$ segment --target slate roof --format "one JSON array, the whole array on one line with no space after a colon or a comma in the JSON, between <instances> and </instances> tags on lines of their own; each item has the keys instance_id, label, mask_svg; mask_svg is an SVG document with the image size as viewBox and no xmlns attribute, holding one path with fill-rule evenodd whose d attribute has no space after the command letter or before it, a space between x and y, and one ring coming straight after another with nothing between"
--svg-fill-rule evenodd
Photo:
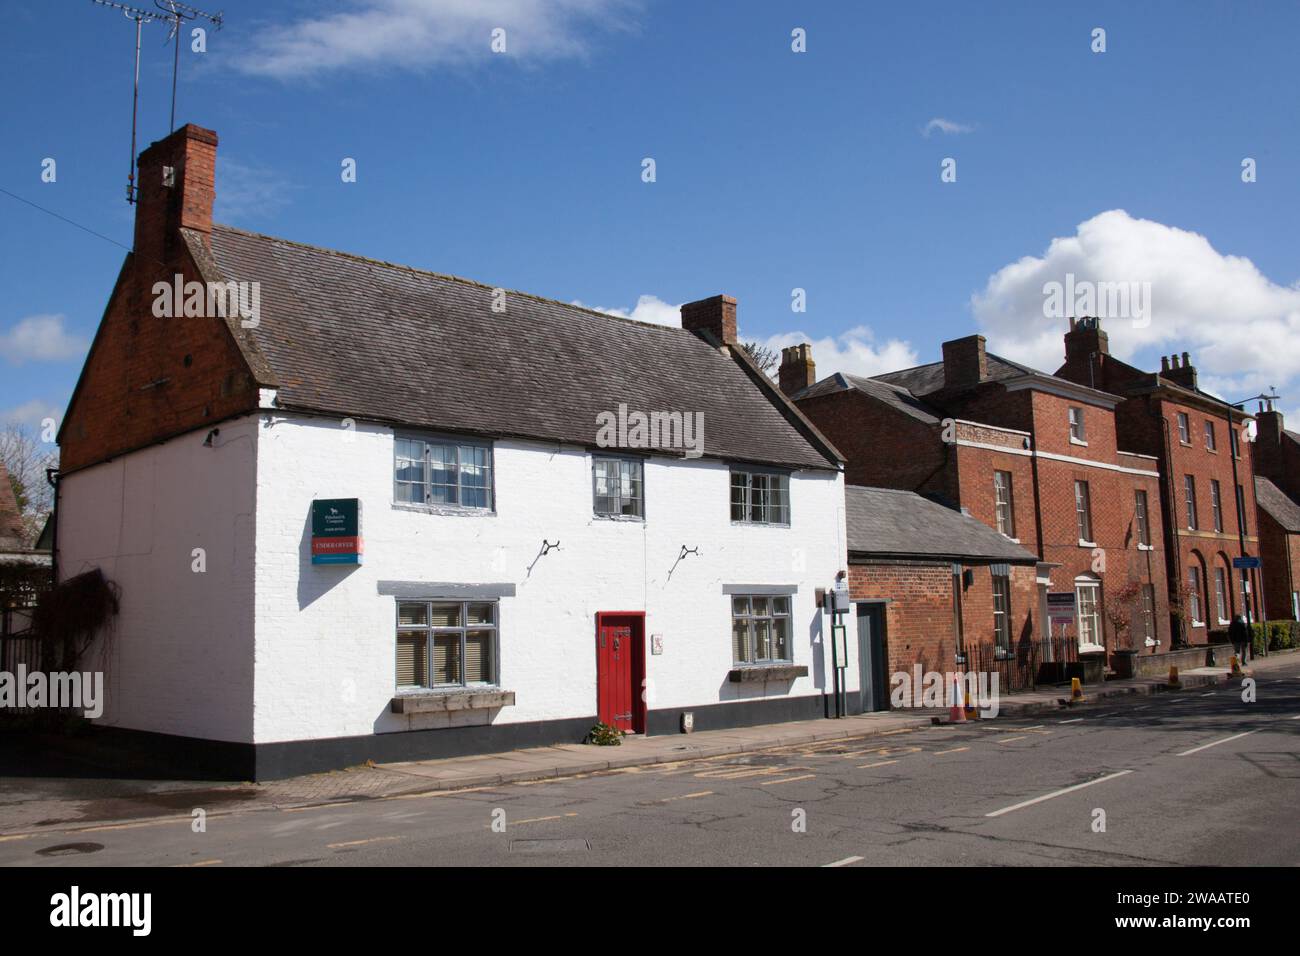
<instances>
[{"instance_id":1,"label":"slate roof","mask_svg":"<svg viewBox=\"0 0 1300 956\"><path fill-rule=\"evenodd\" d=\"M1292 533L1300 533L1300 505L1269 479L1257 476L1255 480L1256 504L1267 513L1286 531Z\"/></svg>"},{"instance_id":2,"label":"slate roof","mask_svg":"<svg viewBox=\"0 0 1300 956\"><path fill-rule=\"evenodd\" d=\"M976 519L926 498L912 491L850 485L845 487L848 549L851 555L984 559L1022 564L1036 563L1036 556Z\"/></svg>"},{"instance_id":3,"label":"slate roof","mask_svg":"<svg viewBox=\"0 0 1300 956\"><path fill-rule=\"evenodd\" d=\"M637 322L518 292L505 292L505 312L493 312L493 286L216 225L211 232L211 262L224 280L260 282L260 324L246 335L274 378L280 406L454 432L596 445L597 415L627 405L629 411L704 413L703 454L728 459L810 468L838 468L840 455L795 408L734 349L728 355L684 329Z\"/></svg>"},{"instance_id":4,"label":"slate roof","mask_svg":"<svg viewBox=\"0 0 1300 956\"><path fill-rule=\"evenodd\" d=\"M841 373L836 373L795 394L794 399L800 400L852 389L862 392L907 415L928 424L938 423L941 419L939 413L918 399L905 388L888 382Z\"/></svg>"},{"instance_id":5,"label":"slate roof","mask_svg":"<svg viewBox=\"0 0 1300 956\"><path fill-rule=\"evenodd\" d=\"M941 390L944 384L944 367L942 361L882 374L874 377L875 380L904 388L915 396L923 396ZM992 353L986 353L987 373L986 381L1003 381L1030 375L1044 375L1048 374L1026 366L1000 357Z\"/></svg>"}]
</instances>

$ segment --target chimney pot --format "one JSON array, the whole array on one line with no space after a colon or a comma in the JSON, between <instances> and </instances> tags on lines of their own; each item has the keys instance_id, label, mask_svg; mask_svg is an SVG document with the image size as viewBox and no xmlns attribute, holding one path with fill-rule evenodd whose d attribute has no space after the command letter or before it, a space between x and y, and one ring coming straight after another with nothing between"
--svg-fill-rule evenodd
<instances>
[{"instance_id":1,"label":"chimney pot","mask_svg":"<svg viewBox=\"0 0 1300 956\"><path fill-rule=\"evenodd\" d=\"M812 357L811 345L806 342L782 349L782 359L778 372L778 383L782 392L788 396L792 395L816 383L815 364Z\"/></svg>"},{"instance_id":2,"label":"chimney pot","mask_svg":"<svg viewBox=\"0 0 1300 956\"><path fill-rule=\"evenodd\" d=\"M1168 356L1161 356L1161 373L1168 373L1170 370L1169 360Z\"/></svg>"}]
</instances>

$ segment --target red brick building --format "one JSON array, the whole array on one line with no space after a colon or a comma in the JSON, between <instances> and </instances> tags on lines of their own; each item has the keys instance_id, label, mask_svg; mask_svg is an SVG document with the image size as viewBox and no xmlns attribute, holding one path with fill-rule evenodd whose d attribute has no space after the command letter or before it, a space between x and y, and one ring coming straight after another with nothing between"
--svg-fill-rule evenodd
<instances>
[{"instance_id":1,"label":"red brick building","mask_svg":"<svg viewBox=\"0 0 1300 956\"><path fill-rule=\"evenodd\" d=\"M1271 403L1256 414L1256 437L1251 446L1255 480L1259 542L1262 565L1264 605L1270 618L1300 620L1300 435L1285 429L1282 413L1272 408Z\"/></svg>"},{"instance_id":2,"label":"red brick building","mask_svg":"<svg viewBox=\"0 0 1300 956\"><path fill-rule=\"evenodd\" d=\"M923 672L1002 669L1007 680L1027 682L1033 660L1024 650L1036 632L1036 556L968 515L910 491L847 485L846 492L849 591L859 614L860 661L878 660L884 678L920 665ZM884 709L881 701L864 697L863 710ZM859 687L870 688L869 675L864 671ZM1009 671L1017 661L1025 666L1023 674Z\"/></svg>"},{"instance_id":3,"label":"red brick building","mask_svg":"<svg viewBox=\"0 0 1300 956\"><path fill-rule=\"evenodd\" d=\"M1115 413L1120 397L989 354L981 335L943 343L943 361L869 378L838 374L817 383L808 346L796 346L783 352L781 383L802 410L846 457L848 483L903 489L932 496L966 512L1038 557L1033 634L1045 637L1047 592L1074 592L1078 606L1074 624L1057 630L1084 651L1168 648L1170 631L1157 460L1120 441Z\"/></svg>"},{"instance_id":4,"label":"red brick building","mask_svg":"<svg viewBox=\"0 0 1300 956\"><path fill-rule=\"evenodd\" d=\"M1248 602L1251 620L1263 620L1258 572L1234 570L1233 558L1259 555L1259 540L1253 517L1256 512L1252 462L1243 450L1242 435L1250 415L1197 388L1197 373L1187 354L1163 358L1160 372L1145 372L1109 355L1107 336L1096 318L1083 318L1073 322L1065 337L1066 359L1056 375L1122 397L1114 413L1120 445L1155 459L1162 480L1160 489L1173 625L1188 643L1208 643L1211 632L1224 630Z\"/></svg>"}]
</instances>

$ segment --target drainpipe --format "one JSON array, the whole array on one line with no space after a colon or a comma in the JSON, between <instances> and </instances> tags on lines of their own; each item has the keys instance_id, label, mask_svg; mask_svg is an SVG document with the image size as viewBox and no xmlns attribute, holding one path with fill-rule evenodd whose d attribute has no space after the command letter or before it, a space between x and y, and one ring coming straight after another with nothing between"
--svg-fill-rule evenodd
<instances>
[{"instance_id":1,"label":"drainpipe","mask_svg":"<svg viewBox=\"0 0 1300 956\"><path fill-rule=\"evenodd\" d=\"M1166 561L1168 582L1167 586L1178 599L1179 607L1183 604L1183 584L1175 492L1172 470L1172 447L1169 421L1161 413L1162 435L1165 455L1164 462L1166 492L1162 497L1162 509L1164 513L1166 533L1171 538L1172 546L1167 548ZM1190 646L1189 635L1183 633L1183 616L1177 617L1177 631L1169 649L1174 650L1174 644ZM1171 613L1171 625L1175 619Z\"/></svg>"},{"instance_id":2,"label":"drainpipe","mask_svg":"<svg viewBox=\"0 0 1300 956\"><path fill-rule=\"evenodd\" d=\"M1233 448L1239 449L1241 443L1236 439L1232 417L1233 405L1227 405L1225 413L1229 432L1228 436L1228 449L1232 467L1233 491L1239 542L1239 552L1243 559L1246 555L1246 546L1244 520L1245 516L1245 490L1238 479L1237 455ZM1250 576L1248 568L1240 568L1243 606L1249 631L1252 624L1251 604L1248 584ZM1253 630L1250 639L1253 645Z\"/></svg>"}]
</instances>

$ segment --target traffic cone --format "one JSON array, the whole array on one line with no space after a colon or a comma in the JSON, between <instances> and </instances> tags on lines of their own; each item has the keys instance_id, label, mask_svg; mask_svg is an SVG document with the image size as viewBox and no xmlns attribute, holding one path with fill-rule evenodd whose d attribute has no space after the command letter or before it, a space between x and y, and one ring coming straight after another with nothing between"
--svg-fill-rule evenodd
<instances>
[{"instance_id":1,"label":"traffic cone","mask_svg":"<svg viewBox=\"0 0 1300 956\"><path fill-rule=\"evenodd\" d=\"M962 723L967 721L966 712L960 701L960 679L955 676L954 681L952 699L952 704L949 711L949 718L951 723Z\"/></svg>"},{"instance_id":2,"label":"traffic cone","mask_svg":"<svg viewBox=\"0 0 1300 956\"><path fill-rule=\"evenodd\" d=\"M1083 692L1082 683L1081 678L1075 677L1071 679L1071 703L1083 702L1085 699Z\"/></svg>"},{"instance_id":3,"label":"traffic cone","mask_svg":"<svg viewBox=\"0 0 1300 956\"><path fill-rule=\"evenodd\" d=\"M1235 677L1237 676L1241 676L1242 672L1239 658L1234 654L1231 658L1231 675Z\"/></svg>"},{"instance_id":4,"label":"traffic cone","mask_svg":"<svg viewBox=\"0 0 1300 956\"><path fill-rule=\"evenodd\" d=\"M1181 684L1179 678L1178 669L1176 665L1171 665L1170 667L1167 685L1168 689L1181 689Z\"/></svg>"},{"instance_id":5,"label":"traffic cone","mask_svg":"<svg viewBox=\"0 0 1300 956\"><path fill-rule=\"evenodd\" d=\"M973 704L971 699L969 686L967 686L965 696L965 715L968 720L979 720L978 710Z\"/></svg>"}]
</instances>

